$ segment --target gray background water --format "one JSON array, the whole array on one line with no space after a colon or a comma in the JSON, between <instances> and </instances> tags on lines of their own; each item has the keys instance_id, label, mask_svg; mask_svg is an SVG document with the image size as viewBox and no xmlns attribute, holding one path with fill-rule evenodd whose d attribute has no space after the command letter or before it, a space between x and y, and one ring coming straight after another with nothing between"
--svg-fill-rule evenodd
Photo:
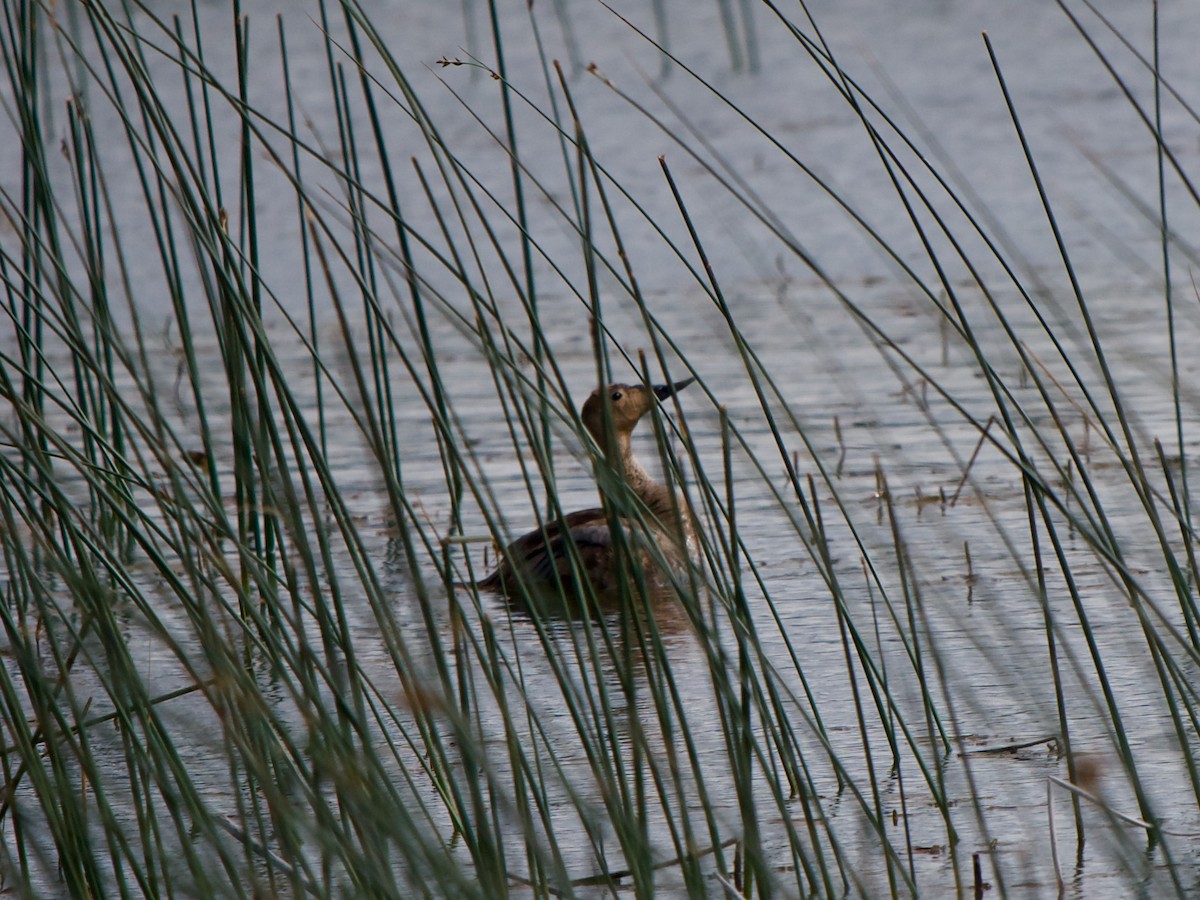
<instances>
[{"instance_id":1,"label":"gray background water","mask_svg":"<svg viewBox=\"0 0 1200 900\"><path fill-rule=\"evenodd\" d=\"M1019 474L993 450L984 449L958 506L923 501L955 490L979 432L936 403L928 412L916 399L927 392L914 376L907 387L821 279L768 234L675 143L595 77L571 70L563 29L548 3L533 7L552 56L562 57L594 155L689 255L692 247L657 160L665 154L743 331L777 381L823 464L843 467L833 482L873 552L885 554L893 541L876 490L876 459L888 477L954 698L964 746L982 748L1043 737L1058 727L1046 667L1041 613L1025 576L997 536L1022 541L1026 510ZM1040 2L856 2L809 5L840 64L898 118L944 172L954 171L1044 309L1065 335L1082 333L1066 276L981 38L988 31L1075 264L1142 436L1171 437L1158 227L1123 196L1156 202L1155 140L1057 6ZM677 70L662 78L659 53L599 4L574 3L567 12L583 65L590 64L684 133L683 120L707 141L706 159L725 159L830 280L981 418L990 414L990 400L962 345L945 341L937 311L825 193L709 91ZM716 3L669 6L669 48L749 114L866 219L923 279L933 271L856 113L764 9L754 13L761 57L758 72L733 72ZM469 67L437 67L440 57L492 59L483 7L374 3L366 7L463 165L508 204L512 186L507 156L463 105L503 132L495 82ZM621 203L621 233L652 309L714 392L682 399L703 458L720 459L716 404L725 406L779 486L784 472L721 316L643 218ZM736 460L741 533L780 608L784 632L798 641L817 704L845 759L862 758L837 621L805 549L782 528L779 507L743 457ZM964 805L972 792L986 811L986 838L961 815L966 855L995 840L1014 896L1051 896L1046 775L1066 776L1064 764L1042 746L947 765L948 795ZM1076 547L1091 613L1146 777L1167 827L1185 835L1198 829L1179 759L1127 601L1081 547ZM497 436L497 411L486 361L447 322L434 320L434 340L455 381L448 388L511 526L520 531L534 520L511 443ZM273 15L282 10L287 25L293 85L315 139L331 141L335 131L321 36L305 8L250 7L254 101L271 116L283 115ZM283 310L303 311L295 198L264 164L257 207L264 234L263 276ZM406 482L439 533L448 528L448 511L428 411L399 376L396 391ZM595 379L585 305L538 263L543 324L578 401ZM405 212L419 232L437 233L408 158L426 158L422 137L399 109L384 104L384 126ZM1181 4L1162 4L1162 71L1177 86L1195 83L1200 17ZM348 440L338 470L343 488L387 554L388 513L364 450ZM1077 897L1127 896L1128 883L1117 876L1139 838L1128 847L1092 842L1068 880ZM522 156L561 204L569 201L554 133L535 113L517 106ZM523 3L512 3L502 17L509 80L544 104L542 78ZM921 878L933 897L952 885L938 811L908 798ZM545 198L533 197L530 228L542 251L580 285L578 239ZM106 157L125 242L148 238L136 183L116 132ZM1099 719L1091 714L1086 664L1071 686L1080 746L1097 754L1102 772L1116 772ZM210 67L233 72L229 8L212 2L198 9ZM703 653L682 633L672 662L699 718L709 698ZM631 349L648 343L640 316L607 279L605 319L617 342ZM961 265L949 266L994 359L1018 368ZM137 304L148 322L165 316L155 255L132 255ZM1195 121L1172 102L1164 108L1164 130L1182 167L1193 166L1200 148ZM1113 2L1102 6L1122 34L1150 53L1150 5ZM1090 28L1148 110L1154 82L1092 18ZM870 599L850 536L834 526L838 570L867 618ZM589 472L564 450L560 488L565 508L593 504ZM997 294L1037 356L1051 360L1050 347L1010 286ZM1188 284L1186 246L1176 258L1183 347L1195 346L1196 306ZM1140 522L1116 470L1106 483L1099 461L1094 474L1118 511L1114 521L1135 534ZM1173 176L1168 187L1172 228L1185 237L1196 228L1196 208ZM859 815L824 771L828 819L853 834ZM991 278L997 271L944 198L936 201ZM849 842L868 884L879 869L871 841ZM1166 598L1169 584L1143 543L1149 590ZM397 574L397 616L419 628L402 573ZM1114 807L1132 814L1136 808L1117 774L1106 786ZM236 160L236 120L219 116L222 152ZM522 656L529 685L553 681L530 651ZM3 154L0 183L15 191L19 159ZM375 625L363 609L360 635L369 660ZM519 305L498 281L499 304L518 322ZM1197 363L1190 351L1183 356L1183 384L1195 384ZM899 668L903 649L893 639L880 653ZM532 638L518 621L511 635L513 653ZM640 3L624 11L649 30L654 25ZM565 851L589 875L588 854L582 845ZM1069 815L1065 794L1054 794L1061 828ZM904 703L915 709L915 691L892 685ZM963 543L970 544L974 578L968 583ZM333 184L306 162L312 184ZM1147 864L1144 882L1152 895L1158 877ZM172 65L157 60L165 91ZM453 280L432 274L434 283L452 293ZM703 747L718 770L721 747ZM216 764L214 794L227 774ZM297 383L306 360L296 351Z\"/></svg>"}]
</instances>

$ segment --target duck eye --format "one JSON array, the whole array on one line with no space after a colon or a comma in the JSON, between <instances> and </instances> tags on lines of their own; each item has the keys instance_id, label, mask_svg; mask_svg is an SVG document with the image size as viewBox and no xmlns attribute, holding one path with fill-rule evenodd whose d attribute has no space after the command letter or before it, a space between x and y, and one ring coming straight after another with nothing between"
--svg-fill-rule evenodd
<instances>
[{"instance_id":1,"label":"duck eye","mask_svg":"<svg viewBox=\"0 0 1200 900\"><path fill-rule=\"evenodd\" d=\"M615 402L621 400L623 395L620 391L614 391L611 395L611 399Z\"/></svg>"}]
</instances>

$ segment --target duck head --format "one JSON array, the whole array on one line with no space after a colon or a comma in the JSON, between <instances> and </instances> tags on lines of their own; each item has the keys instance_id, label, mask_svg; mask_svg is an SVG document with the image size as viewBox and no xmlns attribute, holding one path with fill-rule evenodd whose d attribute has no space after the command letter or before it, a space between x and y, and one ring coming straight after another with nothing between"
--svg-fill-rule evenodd
<instances>
[{"instance_id":1,"label":"duck head","mask_svg":"<svg viewBox=\"0 0 1200 900\"><path fill-rule=\"evenodd\" d=\"M582 407L581 418L585 426L598 443L603 444L605 405L610 406L613 425L617 435L628 436L642 417L650 410L656 400L665 400L692 383L696 379L692 377L669 384L652 387L642 385L612 384L593 391Z\"/></svg>"}]
</instances>

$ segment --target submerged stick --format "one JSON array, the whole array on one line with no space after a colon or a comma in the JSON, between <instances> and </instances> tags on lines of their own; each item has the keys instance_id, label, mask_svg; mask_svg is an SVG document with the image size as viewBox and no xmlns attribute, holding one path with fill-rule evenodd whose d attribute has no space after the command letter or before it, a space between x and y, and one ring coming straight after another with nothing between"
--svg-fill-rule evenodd
<instances>
[{"instance_id":1,"label":"submerged stick","mask_svg":"<svg viewBox=\"0 0 1200 900\"><path fill-rule=\"evenodd\" d=\"M991 415L988 419L960 480L949 502L950 507L955 506L963 487L989 433L991 426L997 421L995 415Z\"/></svg>"},{"instance_id":2,"label":"submerged stick","mask_svg":"<svg viewBox=\"0 0 1200 900\"><path fill-rule=\"evenodd\" d=\"M691 854L683 854L651 866L651 871L659 871L707 856L738 843L739 839L731 838L723 842ZM572 887L578 887L611 884L629 877L634 874L630 868L606 873L601 873L571 880L568 884ZM539 887L558 896L563 896L562 892L544 883L537 882L509 872L508 878L511 883L532 888Z\"/></svg>"}]
</instances>

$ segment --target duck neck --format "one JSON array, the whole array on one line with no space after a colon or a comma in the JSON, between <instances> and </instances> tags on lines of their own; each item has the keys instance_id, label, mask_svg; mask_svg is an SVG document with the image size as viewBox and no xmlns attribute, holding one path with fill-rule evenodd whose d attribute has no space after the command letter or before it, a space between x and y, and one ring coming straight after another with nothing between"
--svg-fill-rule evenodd
<instances>
[{"instance_id":1,"label":"duck neck","mask_svg":"<svg viewBox=\"0 0 1200 900\"><path fill-rule=\"evenodd\" d=\"M620 470L626 482L634 493L642 500L653 514L665 525L671 526L674 522L678 505L674 492L665 485L654 480L633 454L629 434L617 435Z\"/></svg>"}]
</instances>

